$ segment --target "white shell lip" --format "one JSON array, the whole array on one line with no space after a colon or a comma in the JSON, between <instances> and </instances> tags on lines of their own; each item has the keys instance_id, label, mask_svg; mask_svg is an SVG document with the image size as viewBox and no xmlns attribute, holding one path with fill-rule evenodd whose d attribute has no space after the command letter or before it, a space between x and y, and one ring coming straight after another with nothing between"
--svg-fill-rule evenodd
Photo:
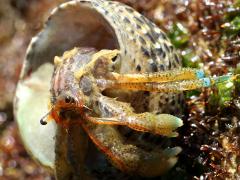
<instances>
[{"instance_id":1,"label":"white shell lip","mask_svg":"<svg viewBox=\"0 0 240 180\"><path fill-rule=\"evenodd\" d=\"M28 152L33 156L35 160L39 162L44 166L50 169L54 169L55 153L54 154L56 125L54 121L49 122L47 126L42 126L39 121L39 118L45 114L48 110L47 106L50 93L45 90L50 88L50 82L53 70L53 65L49 63L44 63L46 64L40 66L31 76L23 81L18 83L15 99L15 116L17 120L18 126L22 140Z\"/></svg>"},{"instance_id":2,"label":"white shell lip","mask_svg":"<svg viewBox=\"0 0 240 180\"><path fill-rule=\"evenodd\" d=\"M26 148L33 158L41 164L51 170L54 170L55 158L55 143L56 125L54 121L52 121L45 126L42 126L39 121L44 114L48 111L47 107L50 95L49 91L52 74L54 70L53 61L54 57L62 55L64 51L69 50L75 47L93 47L97 49L114 49L118 48L117 38L113 30L105 18L96 10L95 10L90 1L84 1L74 0L62 4L53 10L41 32L37 36L33 37L26 54L16 92L14 103L14 114L17 122L21 137Z\"/></svg>"}]
</instances>

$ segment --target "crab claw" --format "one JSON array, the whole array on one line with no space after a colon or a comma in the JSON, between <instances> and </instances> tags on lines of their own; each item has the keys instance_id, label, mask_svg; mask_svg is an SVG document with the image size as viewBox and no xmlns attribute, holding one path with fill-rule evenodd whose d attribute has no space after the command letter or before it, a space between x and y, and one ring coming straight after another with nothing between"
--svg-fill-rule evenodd
<instances>
[{"instance_id":1,"label":"crab claw","mask_svg":"<svg viewBox=\"0 0 240 180\"><path fill-rule=\"evenodd\" d=\"M150 113L144 113L142 114L147 114L146 116L146 120L151 121L152 127L152 132L156 134L164 135L170 137L177 137L178 135L178 133L176 132L172 132L183 125L183 123L181 119L175 116L168 114L161 114L157 115Z\"/></svg>"},{"instance_id":2,"label":"crab claw","mask_svg":"<svg viewBox=\"0 0 240 180\"><path fill-rule=\"evenodd\" d=\"M181 119L175 116L168 114L157 114L149 112L141 113L137 113L133 112L133 110L130 104L118 101L115 99L110 98L103 96L101 96L98 100L99 109L101 113L102 118L92 117L88 117L88 121L89 120L94 123L98 124L119 125L123 125L127 126L132 129L139 131L148 132L155 134L163 135L166 136L170 137L174 137L178 136L178 132L174 132L175 130L183 125L183 123Z\"/></svg>"}]
</instances>

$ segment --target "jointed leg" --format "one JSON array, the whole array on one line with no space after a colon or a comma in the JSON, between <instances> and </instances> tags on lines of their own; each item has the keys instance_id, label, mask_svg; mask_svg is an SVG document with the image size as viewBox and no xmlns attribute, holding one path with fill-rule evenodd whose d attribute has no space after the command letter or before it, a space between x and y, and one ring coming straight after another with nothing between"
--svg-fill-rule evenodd
<instances>
[{"instance_id":1,"label":"jointed leg","mask_svg":"<svg viewBox=\"0 0 240 180\"><path fill-rule=\"evenodd\" d=\"M99 86L106 88L119 89L138 90L154 92L158 92L169 93L167 92L177 93L188 90L192 90L201 88L205 87L209 87L214 85L228 80L232 78L233 80L236 76L228 75L224 75L226 76L210 77L203 78L191 80L182 80L167 82L161 83L157 82L153 82L150 80L147 82L130 82L132 81L126 82L106 80L98 80L97 82Z\"/></svg>"},{"instance_id":2,"label":"jointed leg","mask_svg":"<svg viewBox=\"0 0 240 180\"><path fill-rule=\"evenodd\" d=\"M204 77L205 75L203 70L191 68L181 68L177 69L171 70L157 72L140 74L119 74L114 72L110 73L109 74L110 77L114 78L115 81L122 83L127 83L132 82L136 83L145 82L156 82L160 83L176 81L185 80L191 80L200 79Z\"/></svg>"},{"instance_id":3,"label":"jointed leg","mask_svg":"<svg viewBox=\"0 0 240 180\"><path fill-rule=\"evenodd\" d=\"M120 169L124 172L127 172L133 174L138 174L142 176L149 177L157 176L165 172L169 169L174 166L177 161L176 155L181 152L181 148L177 147L173 148L169 148L164 150L159 149L148 152L131 144L126 144L120 133L113 126L107 125L97 125L92 123L88 121L83 121L82 125L84 129L92 140L111 160L113 165Z\"/></svg>"},{"instance_id":4,"label":"jointed leg","mask_svg":"<svg viewBox=\"0 0 240 180\"><path fill-rule=\"evenodd\" d=\"M175 130L179 127L183 125L182 120L177 117L173 116L169 114L159 114L157 115L153 113L147 112L138 114L134 113L132 108L129 103L120 102L114 99L103 96L98 99L98 105L99 113L101 118L92 117L88 117L88 120L94 123L101 124L124 125L125 125L135 130L154 133L171 137L174 137L178 135L176 132L172 132Z\"/></svg>"},{"instance_id":5,"label":"jointed leg","mask_svg":"<svg viewBox=\"0 0 240 180\"><path fill-rule=\"evenodd\" d=\"M164 71L158 72L148 73L140 74L142 73L132 74L121 74L114 72L109 72L108 68L112 65L112 60L119 55L119 50L103 50L94 54L91 61L86 66L75 73L75 78L79 79L85 74L91 72L96 80L96 84L103 89L109 88L116 89L121 89L136 90L162 92L179 92L187 90L191 90L200 88L205 87L209 87L215 84L235 77L230 75L215 77L210 77L204 78L205 74L203 70L191 68L181 68Z\"/></svg>"},{"instance_id":6,"label":"jointed leg","mask_svg":"<svg viewBox=\"0 0 240 180\"><path fill-rule=\"evenodd\" d=\"M125 125L135 130L145 132L149 132L157 134L171 137L175 137L178 136L178 133L172 131L179 127L183 125L182 120L174 116L167 114L162 114L156 115L152 113L143 113L141 114L134 114L130 116L119 118L120 117L106 118L96 118L90 117L89 120L94 123L99 124L121 125Z\"/></svg>"}]
</instances>

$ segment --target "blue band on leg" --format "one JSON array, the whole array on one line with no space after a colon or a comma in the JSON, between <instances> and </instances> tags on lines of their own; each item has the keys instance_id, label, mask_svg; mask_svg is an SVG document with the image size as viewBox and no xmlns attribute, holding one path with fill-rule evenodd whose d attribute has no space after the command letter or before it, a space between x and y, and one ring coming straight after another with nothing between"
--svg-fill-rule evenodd
<instances>
[{"instance_id":1,"label":"blue band on leg","mask_svg":"<svg viewBox=\"0 0 240 180\"><path fill-rule=\"evenodd\" d=\"M203 87L210 87L211 86L211 82L210 78L203 78Z\"/></svg>"},{"instance_id":2,"label":"blue band on leg","mask_svg":"<svg viewBox=\"0 0 240 180\"><path fill-rule=\"evenodd\" d=\"M197 70L196 73L197 78L200 79L205 77L205 74L203 70Z\"/></svg>"}]
</instances>

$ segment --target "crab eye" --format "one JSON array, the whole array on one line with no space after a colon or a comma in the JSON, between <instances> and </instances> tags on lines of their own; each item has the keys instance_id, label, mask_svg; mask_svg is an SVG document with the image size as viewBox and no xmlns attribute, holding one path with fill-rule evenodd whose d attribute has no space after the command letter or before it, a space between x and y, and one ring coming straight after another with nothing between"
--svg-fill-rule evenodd
<instances>
[{"instance_id":1,"label":"crab eye","mask_svg":"<svg viewBox=\"0 0 240 180\"><path fill-rule=\"evenodd\" d=\"M66 96L64 100L66 102L64 103L70 104L71 103L75 103L75 99L74 98L70 96Z\"/></svg>"}]
</instances>

